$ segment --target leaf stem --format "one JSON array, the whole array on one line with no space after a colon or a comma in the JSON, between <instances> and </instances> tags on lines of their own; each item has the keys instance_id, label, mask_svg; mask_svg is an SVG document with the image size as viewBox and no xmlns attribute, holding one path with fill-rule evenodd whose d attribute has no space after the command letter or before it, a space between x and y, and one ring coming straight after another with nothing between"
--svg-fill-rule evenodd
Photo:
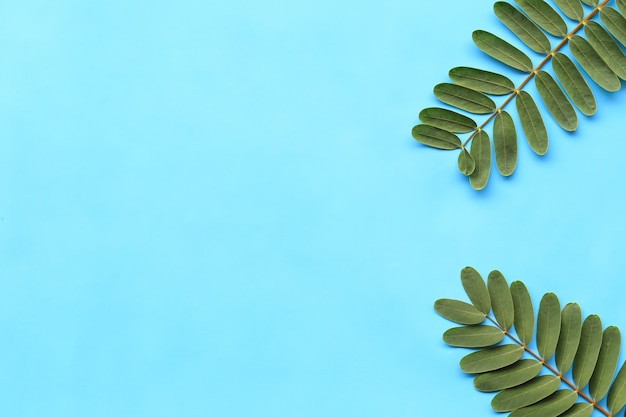
<instances>
[{"instance_id":1,"label":"leaf stem","mask_svg":"<svg viewBox=\"0 0 626 417\"><path fill-rule=\"evenodd\" d=\"M603 0L566 35L563 40L556 45L546 56L529 74L520 84L504 101L498 108L494 110L480 126L476 127L472 133L463 144L461 148L465 148L478 132L482 130L496 115L504 109L504 107L516 97L525 85L535 76L537 72L547 64L554 55L557 52L564 46L565 46L572 36L582 29L587 22L604 6L611 0Z\"/></svg>"},{"instance_id":2,"label":"leaf stem","mask_svg":"<svg viewBox=\"0 0 626 417\"><path fill-rule=\"evenodd\" d=\"M587 402L607 417L613 417L610 413L597 403L589 396L580 389L571 381L562 374L554 367L548 363L535 352L533 351L525 344L498 323L495 319L490 316L485 317L497 327L504 332L506 336L507 336L520 346L534 358L567 385Z\"/></svg>"}]
</instances>

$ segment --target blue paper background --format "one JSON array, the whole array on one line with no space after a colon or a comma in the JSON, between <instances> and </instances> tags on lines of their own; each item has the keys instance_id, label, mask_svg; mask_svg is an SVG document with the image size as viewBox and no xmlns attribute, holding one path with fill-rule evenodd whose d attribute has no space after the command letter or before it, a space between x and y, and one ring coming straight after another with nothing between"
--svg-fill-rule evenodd
<instances>
[{"instance_id":1,"label":"blue paper background","mask_svg":"<svg viewBox=\"0 0 626 417\"><path fill-rule=\"evenodd\" d=\"M463 265L473 265L483 274L499 268L509 280L523 279L537 302L543 292L555 291L563 302L578 301L586 314L598 313L606 323L625 327L623 238L626 232L623 161L626 150L624 123L625 94L596 91L599 111L591 118L580 116L580 129L569 135L547 118L551 149L546 157L536 157L521 140L518 171L506 180L494 172L487 190L475 193L456 169L456 154L424 148L409 136L420 109L437 103L431 92L453 66L468 65L506 72L518 83L523 76L503 69L473 46L470 32L481 27L511 38L493 15L490 2L360 1L246 2L163 1L99 2L20 0L0 4L0 298L0 414L8 416L343 416L488 415L491 396L476 392L456 364L464 352L443 346L440 334L451 325L433 312L432 302L439 297L463 297L458 274Z\"/></svg>"}]
</instances>

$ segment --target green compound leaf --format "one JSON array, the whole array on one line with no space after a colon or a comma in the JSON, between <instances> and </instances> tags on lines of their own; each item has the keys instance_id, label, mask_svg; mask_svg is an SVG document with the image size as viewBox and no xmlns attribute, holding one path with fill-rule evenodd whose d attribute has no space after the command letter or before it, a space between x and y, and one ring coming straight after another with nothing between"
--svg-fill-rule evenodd
<instances>
[{"instance_id":1,"label":"green compound leaf","mask_svg":"<svg viewBox=\"0 0 626 417\"><path fill-rule=\"evenodd\" d=\"M556 4L565 15L569 18L576 21L581 21L583 17L584 12L580 0L553 0Z\"/></svg>"},{"instance_id":2,"label":"green compound leaf","mask_svg":"<svg viewBox=\"0 0 626 417\"><path fill-rule=\"evenodd\" d=\"M435 96L442 102L471 113L484 114L492 112L496 107L494 102L484 94L459 85L447 83L442 83L435 86L434 91Z\"/></svg>"},{"instance_id":3,"label":"green compound leaf","mask_svg":"<svg viewBox=\"0 0 626 417\"><path fill-rule=\"evenodd\" d=\"M610 389L608 394L607 401L607 405L611 414L616 415L626 404L626 363L624 363L618 373L613 384Z\"/></svg>"},{"instance_id":4,"label":"green compound leaf","mask_svg":"<svg viewBox=\"0 0 626 417\"><path fill-rule=\"evenodd\" d=\"M529 381L538 375L542 368L541 362L529 359L523 359L512 365L498 370L478 375L474 378L474 385L477 390L485 392L491 392L498 391L517 386Z\"/></svg>"},{"instance_id":5,"label":"green compound leaf","mask_svg":"<svg viewBox=\"0 0 626 417\"><path fill-rule=\"evenodd\" d=\"M549 5L544 0L514 0L520 7L536 24L547 32L555 36L564 37L567 35L567 25L560 15Z\"/></svg>"},{"instance_id":6,"label":"green compound leaf","mask_svg":"<svg viewBox=\"0 0 626 417\"><path fill-rule=\"evenodd\" d=\"M463 372L470 373L482 373L500 369L515 363L520 359L524 351L522 347L512 344L507 344L481 350L467 355L460 360L460 367Z\"/></svg>"},{"instance_id":7,"label":"green compound leaf","mask_svg":"<svg viewBox=\"0 0 626 417\"><path fill-rule=\"evenodd\" d=\"M592 116L597 112L597 103L583 70L594 82L607 91L614 92L621 89L621 79L626 80L626 55L622 46L626 46L626 17L622 14L626 0L615 0L614 7L608 7L609 1L585 1L594 8L584 8L579 0L514 0L515 4L502 0L496 0L493 6L494 14L514 36L510 42L493 31L477 30L472 33L473 42L483 52L502 63L527 74L518 80L510 79L499 73L465 66L454 67L448 72L452 83L443 83L435 86L435 95L445 104L467 112L486 115L484 121L473 120L453 111L451 116L442 109L431 115L428 108L419 116L423 124L439 128L453 134L469 134L459 144L455 139L430 131L426 134L418 129L416 138L432 147L443 149L461 149L456 163L460 173L468 178L473 189L482 190L488 183L493 155L496 168L503 176L510 176L517 169L518 157L517 131L514 122L518 117L526 140L533 151L539 155L547 154L549 141L543 113L545 109L565 131L575 131L578 126L577 108L583 115ZM533 82L545 106L537 104L528 91ZM541 55L536 68L526 52L527 48ZM498 102L486 95L506 95ZM518 116L508 107L514 101ZM568 25L562 15L578 23ZM493 143L486 131L493 132ZM489 131L488 123L493 123L493 130ZM553 42L550 35L560 38ZM551 65L553 72L546 72ZM580 37L583 32L587 39Z\"/></svg>"},{"instance_id":8,"label":"green compound leaf","mask_svg":"<svg viewBox=\"0 0 626 417\"><path fill-rule=\"evenodd\" d=\"M506 331L512 327L514 319L513 302L509 287L501 272L496 270L491 272L488 277L488 289L491 301L493 313L497 321Z\"/></svg>"},{"instance_id":9,"label":"green compound leaf","mask_svg":"<svg viewBox=\"0 0 626 417\"><path fill-rule=\"evenodd\" d=\"M461 270L461 279L462 285L465 291L472 303L478 310L486 315L491 311L491 302L489 293L485 282L479 273L474 268L467 266Z\"/></svg>"},{"instance_id":10,"label":"green compound leaf","mask_svg":"<svg viewBox=\"0 0 626 417\"><path fill-rule=\"evenodd\" d=\"M560 384L560 380L557 376L546 375L539 376L528 382L516 387L506 389L497 394L493 399L491 404L493 409L498 412L505 412L515 410L535 403L549 396L557 390Z\"/></svg>"},{"instance_id":11,"label":"green compound leaf","mask_svg":"<svg viewBox=\"0 0 626 417\"><path fill-rule=\"evenodd\" d=\"M593 411L593 407L591 404L581 403L580 402L575 404L567 411L559 417L590 417Z\"/></svg>"},{"instance_id":12,"label":"green compound leaf","mask_svg":"<svg viewBox=\"0 0 626 417\"><path fill-rule=\"evenodd\" d=\"M484 93L496 95L502 95L511 93L515 87L512 81L506 77L496 73L468 67L455 67L449 71L449 76L451 80L460 85Z\"/></svg>"},{"instance_id":13,"label":"green compound leaf","mask_svg":"<svg viewBox=\"0 0 626 417\"><path fill-rule=\"evenodd\" d=\"M520 281L515 281L511 283L510 289L513 301L514 309L514 326L519 339L522 343L526 345L530 343L532 339L534 330L534 314L533 307L530 295L525 285Z\"/></svg>"},{"instance_id":14,"label":"green compound leaf","mask_svg":"<svg viewBox=\"0 0 626 417\"><path fill-rule=\"evenodd\" d=\"M621 335L618 327L610 326L602 332L602 324L598 315L589 315L582 324L581 308L575 303L567 303L561 312L559 300L554 293L546 293L541 299L536 319L536 348L527 343L532 339L534 309L529 291L521 281L514 281L508 288L504 276L497 270L492 271L485 282L474 268L468 266L461 271L462 281L469 295L482 304L486 313L479 310L476 306L457 300L441 299L436 301L436 310L445 317L467 322L485 318L484 324L469 324L447 330L443 335L444 341L450 345L475 349L460 360L460 368L464 373L475 374L474 385L478 391L497 393L492 400L492 408L498 412L511 412L512 417L590 417L594 409L606 416L615 416L626 406L626 362L615 376L621 345ZM555 368L551 358L556 350ZM511 331L511 319L515 326L515 332ZM490 307L494 315L488 314Z\"/></svg>"},{"instance_id":15,"label":"green compound leaf","mask_svg":"<svg viewBox=\"0 0 626 417\"><path fill-rule=\"evenodd\" d=\"M560 87L548 72L539 70L535 75L535 82L537 89L547 108L557 123L566 131L572 131L576 129L578 124L575 110Z\"/></svg>"},{"instance_id":16,"label":"green compound leaf","mask_svg":"<svg viewBox=\"0 0 626 417\"><path fill-rule=\"evenodd\" d=\"M555 352L559 337L561 322L560 304L556 295L552 293L547 293L542 297L539 308L537 322L537 348L540 355L544 360L548 360Z\"/></svg>"},{"instance_id":17,"label":"green compound leaf","mask_svg":"<svg viewBox=\"0 0 626 417\"><path fill-rule=\"evenodd\" d=\"M527 46L535 52L547 54L551 49L550 41L544 33L529 19L518 10L510 4L502 1L499 1L494 4L494 11L499 20Z\"/></svg>"},{"instance_id":18,"label":"green compound leaf","mask_svg":"<svg viewBox=\"0 0 626 417\"><path fill-rule=\"evenodd\" d=\"M443 317L458 324L465 324L469 325L482 323L486 319L486 314L481 312L473 305L462 301L450 299L438 299L434 305L435 311Z\"/></svg>"},{"instance_id":19,"label":"green compound leaf","mask_svg":"<svg viewBox=\"0 0 626 417\"><path fill-rule=\"evenodd\" d=\"M561 324L559 338L557 346L555 360L557 368L564 375L570 368L574 359L579 344L582 325L582 315L580 307L575 303L568 303L563 309L561 316Z\"/></svg>"},{"instance_id":20,"label":"green compound leaf","mask_svg":"<svg viewBox=\"0 0 626 417\"><path fill-rule=\"evenodd\" d=\"M432 126L454 133L466 133L475 130L477 126L476 122L468 117L447 109L439 108L425 108L419 113L419 118L422 123Z\"/></svg>"},{"instance_id":21,"label":"green compound leaf","mask_svg":"<svg viewBox=\"0 0 626 417\"><path fill-rule=\"evenodd\" d=\"M601 346L594 372L589 383L589 391L593 399L597 402L604 398L608 391L614 376L616 369L620 351L621 337L619 329L614 326L610 326L605 329L603 333Z\"/></svg>"},{"instance_id":22,"label":"green compound leaf","mask_svg":"<svg viewBox=\"0 0 626 417\"><path fill-rule=\"evenodd\" d=\"M579 109L582 113L588 116L593 115L596 110L596 104L595 99L591 90L576 66L567 56L557 51L553 56L552 61L552 67L559 81L572 101Z\"/></svg>"},{"instance_id":23,"label":"green compound leaf","mask_svg":"<svg viewBox=\"0 0 626 417\"><path fill-rule=\"evenodd\" d=\"M487 185L490 173L491 165L491 148L489 136L481 129L474 137L471 144L470 154L474 158L475 164L474 172L469 176L469 182L473 189L477 190L481 190Z\"/></svg>"},{"instance_id":24,"label":"green compound leaf","mask_svg":"<svg viewBox=\"0 0 626 417\"><path fill-rule=\"evenodd\" d=\"M605 6L599 12L601 20L604 24L606 28L622 45L626 46L626 18L620 14L617 10L607 6Z\"/></svg>"},{"instance_id":25,"label":"green compound leaf","mask_svg":"<svg viewBox=\"0 0 626 417\"><path fill-rule=\"evenodd\" d=\"M506 176L510 176L515 170L517 162L517 137L514 123L512 118L506 111L499 111L494 122L493 138L496 162L496 165L501 175Z\"/></svg>"},{"instance_id":26,"label":"green compound leaf","mask_svg":"<svg viewBox=\"0 0 626 417\"><path fill-rule=\"evenodd\" d=\"M560 390L555 392L546 398L532 405L518 409L512 412L508 417L556 417L569 409L575 403L578 396L576 392L569 390Z\"/></svg>"},{"instance_id":27,"label":"green compound leaf","mask_svg":"<svg viewBox=\"0 0 626 417\"><path fill-rule=\"evenodd\" d=\"M466 148L463 148L459 155L458 162L458 168L461 173L466 176L471 175L474 171L476 165L474 159L471 155Z\"/></svg>"},{"instance_id":28,"label":"green compound leaf","mask_svg":"<svg viewBox=\"0 0 626 417\"><path fill-rule=\"evenodd\" d=\"M532 72L532 62L528 56L514 46L500 38L488 32L481 30L477 30L473 32L472 37L474 42L483 52L506 65L524 72Z\"/></svg>"},{"instance_id":29,"label":"green compound leaf","mask_svg":"<svg viewBox=\"0 0 626 417\"><path fill-rule=\"evenodd\" d=\"M607 65L590 44L583 38L577 35L574 35L570 37L569 46L573 56L583 69L591 78L594 82L607 91L612 92L618 91L621 87L621 83L619 79Z\"/></svg>"},{"instance_id":30,"label":"green compound leaf","mask_svg":"<svg viewBox=\"0 0 626 417\"><path fill-rule=\"evenodd\" d=\"M620 47L601 25L594 21L589 21L585 26L584 31L590 44L602 58L613 72L622 79L626 79L626 57Z\"/></svg>"},{"instance_id":31,"label":"green compound leaf","mask_svg":"<svg viewBox=\"0 0 626 417\"><path fill-rule=\"evenodd\" d=\"M458 347L474 348L491 346L496 344L503 340L504 336L504 332L496 327L488 325L475 325L471 326L467 326L451 328L443 334L443 338L444 342L451 346Z\"/></svg>"},{"instance_id":32,"label":"green compound leaf","mask_svg":"<svg viewBox=\"0 0 626 417\"><path fill-rule=\"evenodd\" d=\"M602 341L602 326L600 318L596 315L589 315L583 323L579 347L574 360L572 375L577 386L582 389L587 385L592 375L596 365Z\"/></svg>"},{"instance_id":33,"label":"green compound leaf","mask_svg":"<svg viewBox=\"0 0 626 417\"><path fill-rule=\"evenodd\" d=\"M516 98L516 107L520 120L524 134L529 145L534 152L539 155L544 155L548 149L548 135L541 115L531 95L524 91L520 91Z\"/></svg>"},{"instance_id":34,"label":"green compound leaf","mask_svg":"<svg viewBox=\"0 0 626 417\"><path fill-rule=\"evenodd\" d=\"M412 131L412 135L414 139L423 144L435 148L445 150L449 150L461 148L461 141L456 135L436 127L435 127L422 124L414 126Z\"/></svg>"}]
</instances>

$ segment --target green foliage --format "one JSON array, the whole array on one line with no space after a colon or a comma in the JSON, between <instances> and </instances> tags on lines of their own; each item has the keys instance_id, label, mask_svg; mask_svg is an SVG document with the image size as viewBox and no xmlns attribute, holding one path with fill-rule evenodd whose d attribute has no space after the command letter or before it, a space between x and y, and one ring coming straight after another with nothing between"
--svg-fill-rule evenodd
<instances>
[{"instance_id":1,"label":"green foliage","mask_svg":"<svg viewBox=\"0 0 626 417\"><path fill-rule=\"evenodd\" d=\"M600 318L592 313L583 320L580 307L575 303L568 303L563 308L555 293L547 293L541 298L535 321L533 302L526 287L521 281L514 281L509 285L500 271L490 271L486 282L474 268L466 267L461 272L461 281L470 302L442 298L435 302L435 309L441 316L463 326L450 328L443 335L443 341L451 346L474 349L460 360L460 368L464 373L475 374L474 385L478 391L497 393L490 402L494 411L509 412L511 417L590 417L594 409L608 417L616 415L626 406L626 363L622 364L616 376L620 354L621 337L619 329L613 325L603 329ZM534 333L537 348L531 345Z\"/></svg>"},{"instance_id":2,"label":"green foliage","mask_svg":"<svg viewBox=\"0 0 626 417\"><path fill-rule=\"evenodd\" d=\"M524 90L532 80L547 111L560 127L569 132L578 129L577 111L588 117L596 113L596 103L592 89L581 72L580 67L598 87L610 92L618 91L626 77L626 55L623 50L626 45L626 0L582 0L559 0L552 0L552 4L543 0L514 0L515 5L505 1L496 1L493 7L496 17L519 40L519 45L506 41L495 34L482 30L473 31L472 39L479 49L499 62L523 73L521 81L516 86L509 78L496 72L468 67L454 67L449 73L450 82L441 83L434 87L434 95L443 103L470 115L443 108L427 108L418 113L421 123L413 128L413 137L419 142L430 147L447 150L459 150L458 169L469 181L473 188L479 190L486 186L490 176L493 151L498 172L504 176L512 176L518 164L518 140L517 119L528 145L537 155L544 155L548 150L548 134L542 113L531 94ZM541 54L542 58L535 64L526 51ZM493 121L492 139L486 132L486 127ZM514 100L516 113L505 108ZM489 96L503 96L499 105ZM481 124L475 120L476 115L486 115ZM458 134L468 135L462 141Z\"/></svg>"}]
</instances>

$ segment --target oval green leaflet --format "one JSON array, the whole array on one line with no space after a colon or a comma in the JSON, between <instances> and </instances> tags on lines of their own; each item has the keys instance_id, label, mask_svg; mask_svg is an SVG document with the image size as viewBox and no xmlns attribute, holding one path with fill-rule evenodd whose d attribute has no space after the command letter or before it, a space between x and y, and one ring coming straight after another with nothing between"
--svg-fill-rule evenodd
<instances>
[{"instance_id":1,"label":"oval green leaflet","mask_svg":"<svg viewBox=\"0 0 626 417\"><path fill-rule=\"evenodd\" d=\"M434 307L438 314L451 321L461 324L468 324L468 325L481 323L486 319L486 314L481 312L473 305L462 301L450 299L440 299L435 302Z\"/></svg>"},{"instance_id":2,"label":"oval green leaflet","mask_svg":"<svg viewBox=\"0 0 626 417\"><path fill-rule=\"evenodd\" d=\"M470 348L491 346L496 344L503 340L504 336L504 332L496 327L487 325L475 325L473 326L458 327L450 329L444 333L443 338L444 342L452 346L459 347L465 347Z\"/></svg>"},{"instance_id":3,"label":"oval green leaflet","mask_svg":"<svg viewBox=\"0 0 626 417\"><path fill-rule=\"evenodd\" d=\"M461 142L457 135L433 126L422 124L414 126L412 132L412 136L418 141L428 146L444 150L451 150L461 148Z\"/></svg>"},{"instance_id":4,"label":"oval green leaflet","mask_svg":"<svg viewBox=\"0 0 626 417\"><path fill-rule=\"evenodd\" d=\"M422 123L442 129L452 133L466 133L475 130L477 126L476 122L468 117L448 109L438 108L424 108L419 114L419 118Z\"/></svg>"},{"instance_id":5,"label":"oval green leaflet","mask_svg":"<svg viewBox=\"0 0 626 417\"><path fill-rule=\"evenodd\" d=\"M520 50L504 40L486 31L478 30L473 32L472 37L474 42L478 48L493 58L511 67L524 72L531 72L533 67L530 58Z\"/></svg>"},{"instance_id":6,"label":"oval green leaflet","mask_svg":"<svg viewBox=\"0 0 626 417\"><path fill-rule=\"evenodd\" d=\"M523 359L513 364L501 369L477 375L474 379L475 388L480 391L487 392L499 391L520 385L532 379L539 374L542 368L541 363L537 361L528 359Z\"/></svg>"},{"instance_id":7,"label":"oval green leaflet","mask_svg":"<svg viewBox=\"0 0 626 417\"><path fill-rule=\"evenodd\" d=\"M538 53L542 53L546 54L550 52L551 48L550 42L546 35L529 19L516 8L507 2L499 1L494 4L494 11L499 20L527 46L534 51Z\"/></svg>"},{"instance_id":8,"label":"oval green leaflet","mask_svg":"<svg viewBox=\"0 0 626 417\"><path fill-rule=\"evenodd\" d=\"M542 297L539 308L537 322L537 349L541 357L545 360L550 359L554 353L556 349L560 331L561 323L560 303L557 297L554 293L547 293Z\"/></svg>"},{"instance_id":9,"label":"oval green leaflet","mask_svg":"<svg viewBox=\"0 0 626 417\"><path fill-rule=\"evenodd\" d=\"M551 115L558 124L566 131L572 131L576 129L578 124L576 113L573 107L566 97L560 86L556 82L549 73L542 71L537 71L535 78L535 82L538 92Z\"/></svg>"},{"instance_id":10,"label":"oval green leaflet","mask_svg":"<svg viewBox=\"0 0 626 417\"><path fill-rule=\"evenodd\" d=\"M599 11L600 17L602 22L608 30L622 45L626 46L626 18L613 8L606 6Z\"/></svg>"},{"instance_id":11,"label":"oval green leaflet","mask_svg":"<svg viewBox=\"0 0 626 417\"><path fill-rule=\"evenodd\" d=\"M522 356L524 349L518 345L514 344L505 344L480 350L469 354L460 360L460 367L463 372L470 373L482 373L497 370L517 362Z\"/></svg>"},{"instance_id":12,"label":"oval green leaflet","mask_svg":"<svg viewBox=\"0 0 626 417\"><path fill-rule=\"evenodd\" d=\"M552 35L559 37L564 37L568 34L567 25L561 17L549 4L542 0L514 0L526 14L540 27Z\"/></svg>"},{"instance_id":13,"label":"oval green leaflet","mask_svg":"<svg viewBox=\"0 0 626 417\"><path fill-rule=\"evenodd\" d=\"M492 99L491 99L482 93L476 91L459 85L447 83L442 83L435 86L434 91L435 96L441 101L452 106L471 113L484 114L492 112L496 107Z\"/></svg>"},{"instance_id":14,"label":"oval green leaflet","mask_svg":"<svg viewBox=\"0 0 626 417\"><path fill-rule=\"evenodd\" d=\"M498 111L494 122L493 139L495 154L497 168L501 175L506 176L510 176L516 168L518 152L517 145L517 137L513 118L506 111Z\"/></svg>"},{"instance_id":15,"label":"oval green leaflet","mask_svg":"<svg viewBox=\"0 0 626 417\"><path fill-rule=\"evenodd\" d=\"M568 303L563 309L561 313L561 324L555 360L557 368L563 375L569 370L576 354L580 340L582 324L582 315L580 307L575 303Z\"/></svg>"},{"instance_id":16,"label":"oval green leaflet","mask_svg":"<svg viewBox=\"0 0 626 417\"><path fill-rule=\"evenodd\" d=\"M503 412L515 410L535 403L547 397L556 391L560 384L560 380L557 376L546 375L536 377L530 381L516 387L506 389L497 394L492 401L492 408L498 412Z\"/></svg>"},{"instance_id":17,"label":"oval green leaflet","mask_svg":"<svg viewBox=\"0 0 626 417\"><path fill-rule=\"evenodd\" d=\"M454 67L449 72L449 78L455 83L468 88L481 92L494 95L502 95L511 93L515 87L512 81L508 78L502 75L492 72L474 68L466 67Z\"/></svg>"}]
</instances>

